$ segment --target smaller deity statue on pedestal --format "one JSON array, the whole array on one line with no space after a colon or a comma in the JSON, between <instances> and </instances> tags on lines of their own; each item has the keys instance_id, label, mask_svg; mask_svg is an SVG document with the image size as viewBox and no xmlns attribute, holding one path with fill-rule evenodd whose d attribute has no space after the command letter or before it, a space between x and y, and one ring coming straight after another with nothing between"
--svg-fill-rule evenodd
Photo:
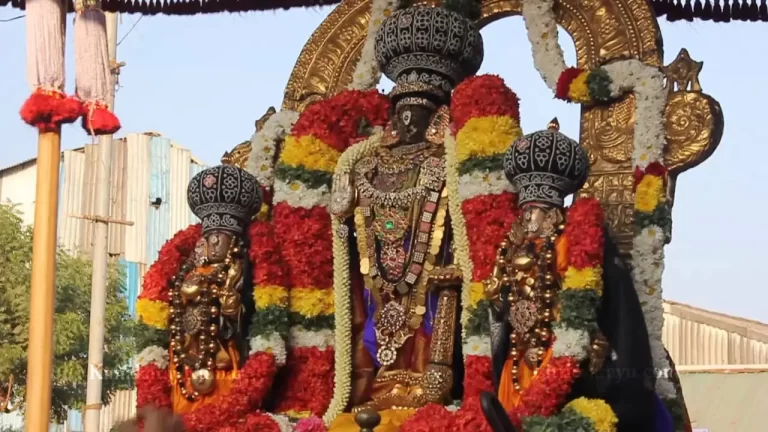
<instances>
[{"instance_id":1,"label":"smaller deity statue on pedestal","mask_svg":"<svg viewBox=\"0 0 768 432\"><path fill-rule=\"evenodd\" d=\"M171 305L170 316L171 344L170 362L173 412L186 413L228 391L247 351L245 333L247 296L244 297L243 286L247 259L246 230L252 217L259 208L262 200L256 179L245 171L236 167L226 165L206 169L195 176L190 182L188 189L188 202L191 209L202 221L202 237L198 240L193 254L183 262L180 274L174 279L170 294Z\"/></svg>"},{"instance_id":2,"label":"smaller deity statue on pedestal","mask_svg":"<svg viewBox=\"0 0 768 432\"><path fill-rule=\"evenodd\" d=\"M506 175L516 188L522 213L499 248L493 276L485 283L486 294L491 301L491 317L494 379L499 400L521 430L536 430L534 423L550 417L576 415L586 406L599 407L606 420L620 432L655 430L657 403L654 388L655 378L645 321L629 270L605 227L599 202L591 198L578 198L568 210L564 205L565 198L579 191L587 179L589 164L586 152L577 142L560 133L555 120L548 129L524 136L515 141L506 154L504 165Z\"/></svg>"}]
</instances>

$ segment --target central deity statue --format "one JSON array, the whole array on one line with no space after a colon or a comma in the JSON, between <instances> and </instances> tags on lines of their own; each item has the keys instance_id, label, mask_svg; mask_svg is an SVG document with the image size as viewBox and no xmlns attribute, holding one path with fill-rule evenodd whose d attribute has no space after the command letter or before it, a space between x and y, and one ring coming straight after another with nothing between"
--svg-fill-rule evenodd
<instances>
[{"instance_id":1,"label":"central deity statue","mask_svg":"<svg viewBox=\"0 0 768 432\"><path fill-rule=\"evenodd\" d=\"M352 232L350 246L357 261L352 263L353 369L351 403L353 412L366 406L380 411L394 409L407 410L433 403L445 403L451 400L454 384L461 383L462 363L458 340L459 295L462 270L453 264L452 240L445 188L445 168L443 135L450 121L449 103L452 90L463 79L476 73L483 59L482 37L472 22L459 14L443 8L412 7L393 13L383 22L376 38L376 56L381 69L396 85L390 94L392 106L390 121L375 149L357 161L349 175L336 175L330 211L344 222L343 230Z\"/></svg>"}]
</instances>

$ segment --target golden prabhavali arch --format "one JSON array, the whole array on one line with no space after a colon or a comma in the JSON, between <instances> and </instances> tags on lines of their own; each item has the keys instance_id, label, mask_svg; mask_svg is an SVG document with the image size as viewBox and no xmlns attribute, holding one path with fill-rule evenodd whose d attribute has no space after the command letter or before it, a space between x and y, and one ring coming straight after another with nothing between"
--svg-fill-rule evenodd
<instances>
[{"instance_id":1,"label":"golden prabhavali arch","mask_svg":"<svg viewBox=\"0 0 768 432\"><path fill-rule=\"evenodd\" d=\"M665 162L672 172L669 195L673 199L676 176L706 160L719 144L723 128L723 116L719 103L702 92L698 77L703 63L693 61L686 50L682 50L675 61L663 68L663 45L659 26L646 0L562 0L555 3L556 20L572 37L576 50L578 67L589 69L616 59L636 58L648 64L660 67L666 74L670 93L665 113L668 144ZM628 251L631 246L633 219L633 181L631 160L635 117L634 97L630 95L613 104L581 109L581 143L587 148L592 166L590 178L581 193L599 198L622 250ZM288 81L282 108L301 111L310 103L333 95L349 85L366 36L371 5L369 0L345 0L331 12L306 43ZM505 17L521 15L521 0L483 0L480 27ZM247 141L226 154L223 162L244 166L251 148ZM257 123L263 123L273 111L269 110Z\"/></svg>"}]
</instances>

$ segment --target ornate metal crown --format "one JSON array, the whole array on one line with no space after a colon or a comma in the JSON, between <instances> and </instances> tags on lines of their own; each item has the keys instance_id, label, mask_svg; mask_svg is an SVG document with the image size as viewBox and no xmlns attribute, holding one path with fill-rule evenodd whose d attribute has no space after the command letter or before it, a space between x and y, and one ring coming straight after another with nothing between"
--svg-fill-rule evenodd
<instances>
[{"instance_id":1,"label":"ornate metal crown","mask_svg":"<svg viewBox=\"0 0 768 432\"><path fill-rule=\"evenodd\" d=\"M203 170L193 177L188 186L187 196L189 206L192 212L202 220L203 233L216 230L228 231L237 234L243 234L251 218L260 208L262 201L259 185L255 177L244 170L230 165L220 165Z\"/></svg>"},{"instance_id":2,"label":"ornate metal crown","mask_svg":"<svg viewBox=\"0 0 768 432\"><path fill-rule=\"evenodd\" d=\"M483 60L483 41L479 31L472 22L458 13L437 7L415 6L395 12L385 19L376 36L375 45L376 57L381 69L386 76L397 85L390 96L409 93L430 93L443 99L447 97L456 85L465 78L477 72Z\"/></svg>"},{"instance_id":3,"label":"ornate metal crown","mask_svg":"<svg viewBox=\"0 0 768 432\"><path fill-rule=\"evenodd\" d=\"M584 184L587 178L589 166L587 153L578 142L559 132L559 126L555 118L548 129L523 136L515 141L506 153L504 160L504 169L507 177L519 191L519 204L530 202L550 203L559 206L563 206L565 197L578 191Z\"/></svg>"}]
</instances>

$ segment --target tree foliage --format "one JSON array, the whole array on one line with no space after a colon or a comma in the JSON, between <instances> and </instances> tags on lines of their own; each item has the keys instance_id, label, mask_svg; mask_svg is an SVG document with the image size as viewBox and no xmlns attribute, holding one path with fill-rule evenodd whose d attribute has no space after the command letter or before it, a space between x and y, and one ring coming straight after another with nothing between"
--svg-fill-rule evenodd
<instances>
[{"instance_id":1,"label":"tree foliage","mask_svg":"<svg viewBox=\"0 0 768 432\"><path fill-rule=\"evenodd\" d=\"M60 423L65 419L69 408L79 409L84 405L86 392L91 278L92 269L91 261L59 250L57 254L54 329L54 351L52 409L52 419ZM23 401L25 392L29 322L31 264L32 260L32 228L24 226L15 207L0 203L0 381L5 381L12 373L15 378L16 403L23 409ZM135 321L130 317L125 297L124 278L118 265L110 264L108 275L107 296L105 320L105 339L103 383L103 403L107 404L116 391L131 388L133 384L129 361L135 353L134 337Z\"/></svg>"}]
</instances>

